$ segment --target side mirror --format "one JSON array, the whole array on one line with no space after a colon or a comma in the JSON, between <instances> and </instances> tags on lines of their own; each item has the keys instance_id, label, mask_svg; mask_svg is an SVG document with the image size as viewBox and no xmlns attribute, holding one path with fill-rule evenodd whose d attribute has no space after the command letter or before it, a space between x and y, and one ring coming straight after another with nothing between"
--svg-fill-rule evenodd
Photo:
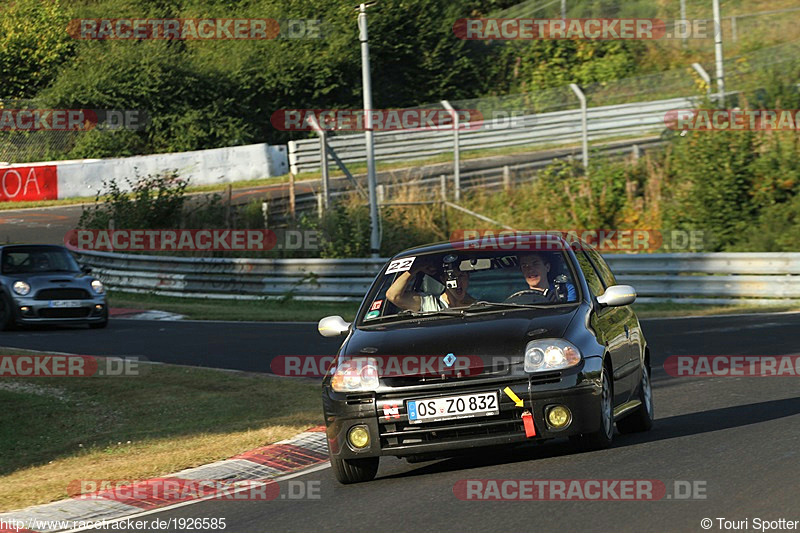
<instances>
[{"instance_id":1,"label":"side mirror","mask_svg":"<svg viewBox=\"0 0 800 533\"><path fill-rule=\"evenodd\" d=\"M632 304L636 298L636 293L634 287L627 285L616 285L607 288L605 292L597 298L598 303L605 307L618 307Z\"/></svg>"},{"instance_id":2,"label":"side mirror","mask_svg":"<svg viewBox=\"0 0 800 533\"><path fill-rule=\"evenodd\" d=\"M334 337L339 336L349 331L350 323L344 321L344 319L340 316L336 315L326 317L320 320L318 324L318 330L321 335L325 337Z\"/></svg>"},{"instance_id":3,"label":"side mirror","mask_svg":"<svg viewBox=\"0 0 800 533\"><path fill-rule=\"evenodd\" d=\"M81 267L81 271L85 274L89 274L92 272L92 268L88 266L84 265L82 266Z\"/></svg>"}]
</instances>

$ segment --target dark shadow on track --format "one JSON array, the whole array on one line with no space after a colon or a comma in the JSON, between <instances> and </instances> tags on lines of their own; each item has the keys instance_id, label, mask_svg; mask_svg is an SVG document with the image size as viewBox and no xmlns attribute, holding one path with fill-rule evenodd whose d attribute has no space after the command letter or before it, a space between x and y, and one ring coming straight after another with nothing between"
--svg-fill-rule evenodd
<instances>
[{"instance_id":1,"label":"dark shadow on track","mask_svg":"<svg viewBox=\"0 0 800 533\"><path fill-rule=\"evenodd\" d=\"M622 435L616 433L613 448L618 448L735 428L783 418L800 414L800 398L790 398L704 411L660 419L656 419L652 430L644 433ZM490 466L557 457L581 453L565 439L558 439L539 445L523 445L514 449L505 448L497 449L487 448L481 452L442 460L432 464L425 465L410 471L381 477L381 479L399 478Z\"/></svg>"}]
</instances>

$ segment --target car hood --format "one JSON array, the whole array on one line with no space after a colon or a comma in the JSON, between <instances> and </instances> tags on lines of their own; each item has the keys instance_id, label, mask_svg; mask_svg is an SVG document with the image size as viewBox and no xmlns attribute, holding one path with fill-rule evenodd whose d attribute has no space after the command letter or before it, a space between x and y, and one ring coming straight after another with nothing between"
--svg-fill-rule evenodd
<instances>
[{"instance_id":1,"label":"car hood","mask_svg":"<svg viewBox=\"0 0 800 533\"><path fill-rule=\"evenodd\" d=\"M355 330L340 355L347 356L444 356L452 352L455 356L469 356L470 366L479 366L485 369L497 366L497 360L522 360L527 342L542 338L561 338L580 307L576 305L562 308L521 310L498 313L478 313L464 317L447 317L409 321Z\"/></svg>"},{"instance_id":2,"label":"car hood","mask_svg":"<svg viewBox=\"0 0 800 533\"><path fill-rule=\"evenodd\" d=\"M93 278L82 273L68 272L55 272L45 273L38 272L34 273L17 273L5 275L6 278L15 281L19 280L24 281L31 285L32 289L41 288L52 288L59 287L63 285L76 287L75 286L85 287L90 283Z\"/></svg>"}]
</instances>

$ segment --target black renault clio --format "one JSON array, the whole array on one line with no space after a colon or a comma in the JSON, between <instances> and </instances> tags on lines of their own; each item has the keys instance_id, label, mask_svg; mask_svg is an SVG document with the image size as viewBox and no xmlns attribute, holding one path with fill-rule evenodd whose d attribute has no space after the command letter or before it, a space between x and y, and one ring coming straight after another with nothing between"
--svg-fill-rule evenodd
<instances>
[{"instance_id":1,"label":"black renault clio","mask_svg":"<svg viewBox=\"0 0 800 533\"><path fill-rule=\"evenodd\" d=\"M636 297L633 287L618 284L602 256L586 244L548 236L522 239L502 248L478 243L444 243L406 250L389 260L375 280L351 325L338 316L321 319L318 330L325 336L346 335L336 360L323 379L323 404L330 458L336 477L342 483L366 482L376 476L380 456L394 456L417 460L446 456L476 448L568 437L583 448L596 449L611 445L615 422L620 433L650 430L653 418L649 351L637 318L630 306Z\"/></svg>"}]
</instances>

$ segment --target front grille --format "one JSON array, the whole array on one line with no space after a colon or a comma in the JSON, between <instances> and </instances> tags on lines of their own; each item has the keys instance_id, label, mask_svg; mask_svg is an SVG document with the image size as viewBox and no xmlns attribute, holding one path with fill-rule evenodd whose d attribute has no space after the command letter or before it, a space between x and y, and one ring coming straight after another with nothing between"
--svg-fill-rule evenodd
<instances>
[{"instance_id":1,"label":"front grille","mask_svg":"<svg viewBox=\"0 0 800 533\"><path fill-rule=\"evenodd\" d=\"M405 404L398 406L402 420L380 423L380 436L382 449L390 449L396 447L434 443L442 443L468 438L524 433L524 427L519 410L513 408L501 409L498 416L484 417L417 424L409 424L405 415Z\"/></svg>"},{"instance_id":2,"label":"front grille","mask_svg":"<svg viewBox=\"0 0 800 533\"><path fill-rule=\"evenodd\" d=\"M88 317L91 310L91 308L83 307L81 308L49 308L41 309L37 312L40 318L83 318Z\"/></svg>"},{"instance_id":3,"label":"front grille","mask_svg":"<svg viewBox=\"0 0 800 533\"><path fill-rule=\"evenodd\" d=\"M34 300L56 300L60 299L64 300L91 299L91 296L88 291L78 288L53 288L49 289L43 289L38 291L35 296Z\"/></svg>"}]
</instances>

